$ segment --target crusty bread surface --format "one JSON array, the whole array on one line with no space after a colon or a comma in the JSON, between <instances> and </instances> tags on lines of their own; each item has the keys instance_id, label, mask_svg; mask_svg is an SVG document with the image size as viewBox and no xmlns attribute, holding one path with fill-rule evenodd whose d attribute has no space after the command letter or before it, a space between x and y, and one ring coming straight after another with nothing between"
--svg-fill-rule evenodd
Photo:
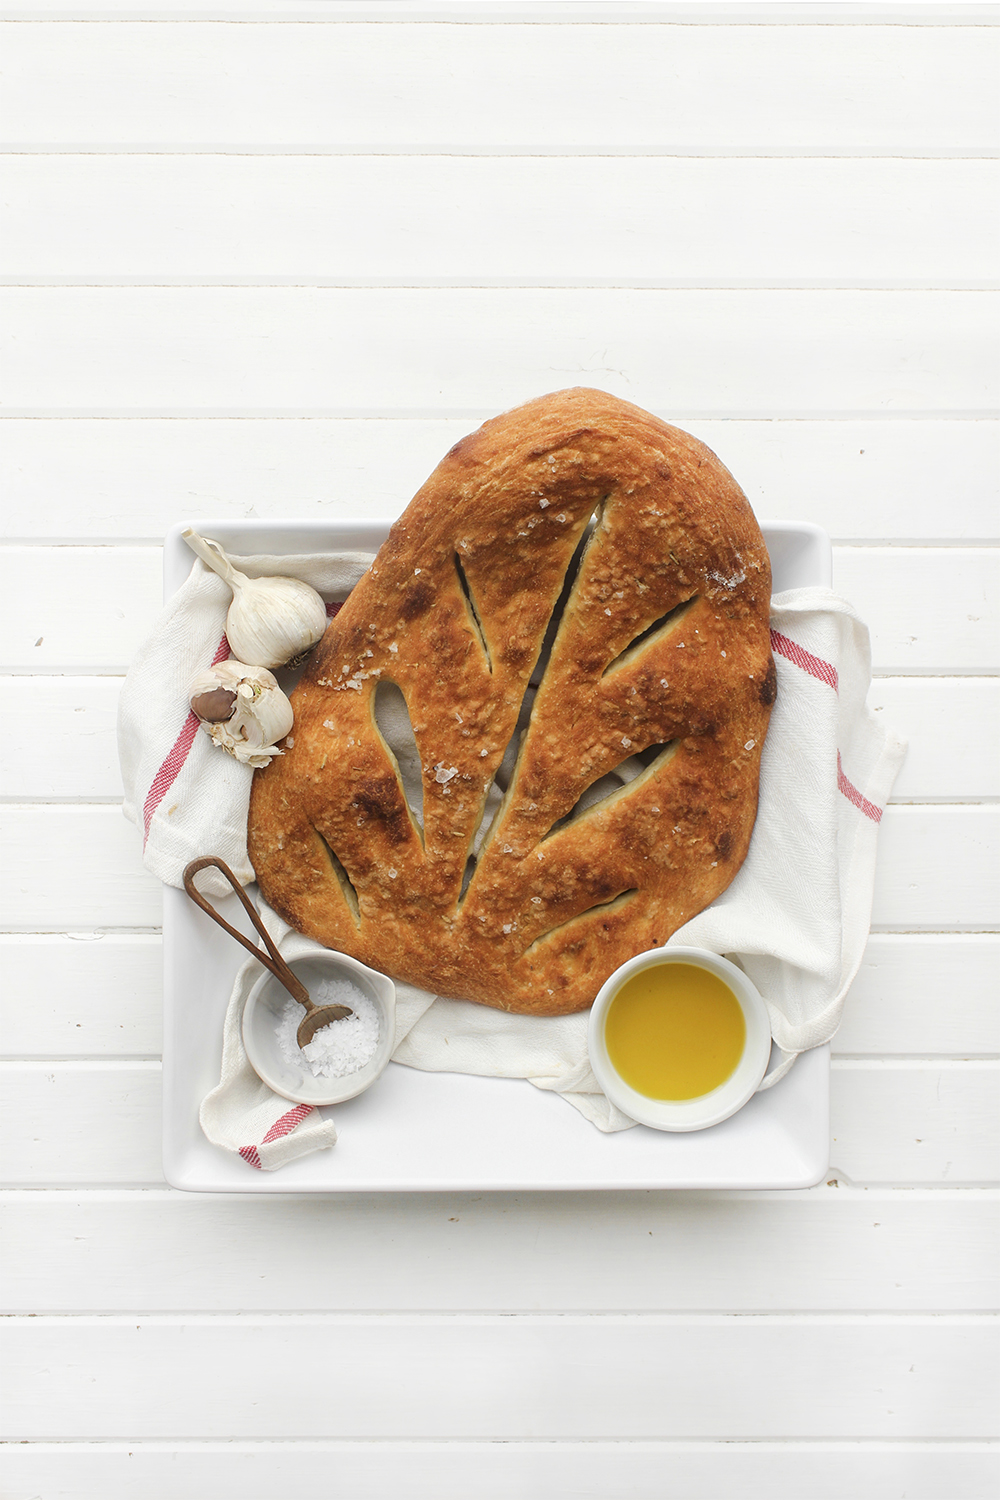
<instances>
[{"instance_id":1,"label":"crusty bread surface","mask_svg":"<svg viewBox=\"0 0 1000 1500\"><path fill-rule=\"evenodd\" d=\"M249 822L249 853L265 899L295 928L403 982L510 1011L552 1016L582 1010L623 960L662 942L727 888L746 855L756 815L759 761L776 688L769 636L770 565L750 504L720 461L695 438L603 392L576 388L541 398L488 422L453 448L408 507L317 647L293 698L295 724L282 756L254 775ZM408 754L383 734L389 701L408 715Z\"/></svg>"}]
</instances>

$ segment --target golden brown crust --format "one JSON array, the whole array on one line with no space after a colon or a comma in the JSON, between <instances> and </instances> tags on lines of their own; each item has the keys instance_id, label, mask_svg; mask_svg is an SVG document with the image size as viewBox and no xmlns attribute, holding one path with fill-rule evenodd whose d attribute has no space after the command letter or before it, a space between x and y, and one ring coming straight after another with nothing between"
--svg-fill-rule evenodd
<instances>
[{"instance_id":1,"label":"golden brown crust","mask_svg":"<svg viewBox=\"0 0 1000 1500\"><path fill-rule=\"evenodd\" d=\"M492 420L453 447L392 529L377 558L329 628L294 696L295 726L286 754L254 776L249 829L251 859L265 897L294 927L395 977L434 992L529 1014L564 1014L588 1007L607 976L629 956L662 942L727 887L746 855L756 811L759 758L776 688L769 642L770 562L749 504L723 465L698 440L605 393L577 388L542 398ZM423 828L407 803L397 765L375 721L376 689L394 683L405 699L421 767ZM510 785L473 862L470 858L490 791L512 737L560 595L593 518L537 691ZM583 811L576 806L599 779L640 754L648 763L630 783Z\"/></svg>"}]
</instances>

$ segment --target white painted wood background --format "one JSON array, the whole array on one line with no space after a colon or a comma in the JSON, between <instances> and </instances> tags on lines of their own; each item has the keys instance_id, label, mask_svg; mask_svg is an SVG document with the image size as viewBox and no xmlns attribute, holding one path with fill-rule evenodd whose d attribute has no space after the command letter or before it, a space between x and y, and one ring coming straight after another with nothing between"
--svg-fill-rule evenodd
<instances>
[{"instance_id":1,"label":"white painted wood background","mask_svg":"<svg viewBox=\"0 0 1000 1500\"><path fill-rule=\"evenodd\" d=\"M1 1500L418 1500L618 1500L974 1500L996 1492L997 864L998 738L995 366L997 12L983 5L410 4L259 0L0 0L3 356L2 771L4 1373ZM140 868L137 833L121 819L113 715L122 672L159 608L159 539L173 521L210 515L392 519L455 437L505 405L573 383L597 384L686 425L720 452L763 516L819 521L835 539L835 582L872 624L876 707L912 744L883 828L871 943L834 1048L832 1169L822 1186L796 1193L196 1197L165 1188L159 1162L159 888Z\"/></svg>"}]
</instances>

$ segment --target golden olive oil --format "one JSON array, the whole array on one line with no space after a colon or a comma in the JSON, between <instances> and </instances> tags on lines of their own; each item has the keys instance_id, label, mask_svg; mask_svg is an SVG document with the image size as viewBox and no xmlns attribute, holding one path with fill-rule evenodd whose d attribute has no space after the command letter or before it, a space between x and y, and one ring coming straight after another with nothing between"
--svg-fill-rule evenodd
<instances>
[{"instance_id":1,"label":"golden olive oil","mask_svg":"<svg viewBox=\"0 0 1000 1500\"><path fill-rule=\"evenodd\" d=\"M611 1063L625 1083L647 1097L665 1100L686 1100L706 1094L724 1083L733 1073L745 1048L746 1026L742 1008L729 986L709 971L691 963L659 963L631 975L614 996L605 1016L605 1043Z\"/></svg>"}]
</instances>

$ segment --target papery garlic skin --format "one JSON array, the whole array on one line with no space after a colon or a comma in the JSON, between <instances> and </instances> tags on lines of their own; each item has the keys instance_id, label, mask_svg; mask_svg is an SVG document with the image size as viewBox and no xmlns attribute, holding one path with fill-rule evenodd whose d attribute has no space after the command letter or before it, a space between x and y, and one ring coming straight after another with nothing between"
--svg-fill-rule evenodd
<instances>
[{"instance_id":1,"label":"papery garlic skin","mask_svg":"<svg viewBox=\"0 0 1000 1500\"><path fill-rule=\"evenodd\" d=\"M269 670L231 658L197 674L189 686L189 701L218 688L223 688L235 693L236 701L232 715L223 722L202 721L201 727L217 745L242 763L257 769L266 766L280 751L275 743L291 730L294 716L290 702Z\"/></svg>"},{"instance_id":2,"label":"papery garlic skin","mask_svg":"<svg viewBox=\"0 0 1000 1500\"><path fill-rule=\"evenodd\" d=\"M218 543L201 537L193 528L187 528L181 535L199 557L230 586L234 597L227 614L226 634L231 650L241 661L268 668L283 666L307 653L324 634L328 622L325 603L311 586L299 579L281 576L250 578L235 568Z\"/></svg>"}]
</instances>

